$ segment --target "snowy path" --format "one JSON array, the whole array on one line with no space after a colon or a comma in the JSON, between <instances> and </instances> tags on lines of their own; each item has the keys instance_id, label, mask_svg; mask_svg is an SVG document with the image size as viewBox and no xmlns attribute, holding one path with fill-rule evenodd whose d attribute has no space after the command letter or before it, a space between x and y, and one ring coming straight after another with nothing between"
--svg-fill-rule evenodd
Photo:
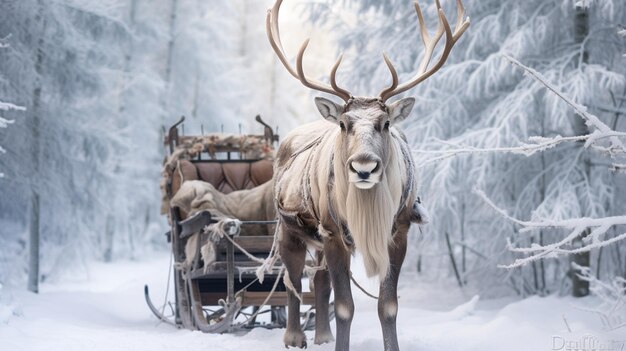
<instances>
[{"instance_id":1,"label":"snowy path","mask_svg":"<svg viewBox=\"0 0 626 351\"><path fill-rule=\"evenodd\" d=\"M121 262L110 264L94 264L90 272L91 278L86 282L43 285L41 295L35 295L24 292L0 292L0 351L44 351L186 350L254 350L282 350L282 330L270 330L256 329L245 335L211 335L175 329L166 325L157 323L145 305L143 298L143 284L149 283L154 300L160 302L163 298L168 262L167 256L140 262ZM403 284L414 284L414 289L401 288L398 330L400 345L403 350L481 350L503 351L508 350L567 350L567 345L559 348L564 340L581 343L588 334L607 345L614 339L613 350L620 350L619 346L626 338L626 328L610 332L602 331L599 320L591 314L576 309L572 304L582 302L568 298L531 298L519 301L512 300L480 301L476 304L469 298L463 297L458 288L452 286L444 288L427 285L422 286L410 277L404 277ZM378 322L375 302L355 290L356 312L352 329L352 350L381 350L382 338ZM313 332L308 332L310 350L334 350L334 344L312 345ZM566 318L573 333L569 333L562 317Z\"/></svg>"}]
</instances>

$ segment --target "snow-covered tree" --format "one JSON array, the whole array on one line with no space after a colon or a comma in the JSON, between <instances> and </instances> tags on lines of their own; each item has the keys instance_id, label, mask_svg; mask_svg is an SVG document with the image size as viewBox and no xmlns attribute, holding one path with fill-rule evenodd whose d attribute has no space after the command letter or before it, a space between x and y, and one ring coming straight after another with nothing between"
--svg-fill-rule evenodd
<instances>
[{"instance_id":1,"label":"snow-covered tree","mask_svg":"<svg viewBox=\"0 0 626 351\"><path fill-rule=\"evenodd\" d=\"M4 102L0 101L0 111L8 111L13 110L22 111L25 109L21 106L18 106L14 104ZM4 117L0 116L0 128L7 128L10 124L14 123L14 119L8 119ZM6 151L0 144L0 153L6 153ZM0 172L0 178L4 178L4 173Z\"/></svg>"},{"instance_id":2,"label":"snow-covered tree","mask_svg":"<svg viewBox=\"0 0 626 351\"><path fill-rule=\"evenodd\" d=\"M626 95L623 40L615 33L626 12L626 6L620 1L593 2L589 8L582 8L572 1L479 1L465 0L464 4L473 24L456 46L442 70L408 93L418 99L413 117L403 127L414 146L422 176L422 197L434 217L426 232L426 242L416 241L411 257L421 257L422 271L438 272L440 267L449 267L450 262L444 238L448 235L462 281L478 287L498 287L503 282L520 294L545 293L563 288L570 268L567 259L554 259L536 262L511 270L497 268L498 264L506 263L520 256L507 250L507 239L522 246L555 242L562 238L563 232L552 229L537 230L526 236L517 236L515 224L497 216L471 189L480 188L497 204L506 208L515 218L543 218L553 220L582 217L601 217L624 214L625 205L619 194L626 190L620 175L608 172L612 161L600 153L583 147L583 143L566 143L531 157L503 153L471 154L464 156L442 155L439 151L446 148L493 149L520 145L533 137L575 136L588 133L587 127L558 96L549 93L541 83L527 78L503 56L508 55L539 71L562 92L573 100L585 105L607 125L616 130L624 130L623 105ZM327 6L312 5L315 21L332 24L341 49L346 51L342 78L362 94L375 94L391 79L380 55L385 50L399 69L400 80L411 76L421 60L418 22L410 2L399 0L384 1L345 1ZM610 276L626 274L623 259L626 245L622 242L606 248L604 255L598 249L592 252L592 266ZM427 25L434 32L437 19L434 2L421 1ZM454 1L442 1L445 12L454 19ZM343 14L355 10L360 14L355 18L346 18ZM608 239L621 233L610 231Z\"/></svg>"},{"instance_id":3,"label":"snow-covered tree","mask_svg":"<svg viewBox=\"0 0 626 351\"><path fill-rule=\"evenodd\" d=\"M165 222L159 215L160 198L159 181L164 150L161 137L162 127L172 125L182 114L187 117L185 133L216 132L223 126L226 133L238 133L240 124L243 133L259 133L263 130L253 119L258 112L272 125L281 125L281 131L295 126L308 111L297 107L307 90L284 96L280 93L298 84L271 67L278 65L265 39L265 11L271 1L234 1L62 0L53 2L38 0L12 0L3 2L0 12L0 50L0 98L27 108L8 131L0 133L0 145L7 151L0 159L0 170L6 175L0 182L0 247L0 283L19 283L27 269L28 232L40 235L41 279L85 273L82 261L91 259L114 260L121 257L135 257L154 247L164 247ZM9 111L1 116L11 121L15 112ZM1 104L3 109L14 105Z\"/></svg>"},{"instance_id":4,"label":"snow-covered tree","mask_svg":"<svg viewBox=\"0 0 626 351\"><path fill-rule=\"evenodd\" d=\"M19 103L28 107L28 112L22 123L16 123L11 133L2 136L2 142L9 152L0 162L7 175L0 185L3 195L0 201L3 245L12 249L3 250L3 262L24 256L26 228L39 227L41 242L41 277L56 276L73 267L69 274L80 273L82 260L95 258L130 257L145 250L152 240L159 240L163 227L158 211L160 199L158 185L162 149L159 145L162 120L159 103L164 84L158 68L160 61L153 49L165 42L158 19L159 8L147 2L113 0L104 2L80 1L12 1L3 5L0 33L12 33L10 50L3 51L0 66L5 78L0 85L4 96L19 97ZM3 271L0 280L10 281L24 273L25 261L16 259L17 269ZM39 215L34 211L29 216L29 208L40 208ZM39 206L32 205L34 197Z\"/></svg>"},{"instance_id":5,"label":"snow-covered tree","mask_svg":"<svg viewBox=\"0 0 626 351\"><path fill-rule=\"evenodd\" d=\"M0 99L0 111L4 112L9 111L24 111L25 109L24 107L16 105L11 103L3 102ZM14 119L5 118L3 115L0 115L0 128L7 128L7 126L14 123ZM9 44L6 43L11 36L8 36L0 40L0 50L9 48ZM6 153L6 150L0 144L0 154ZM0 170L0 178L4 178L4 173Z\"/></svg>"}]
</instances>

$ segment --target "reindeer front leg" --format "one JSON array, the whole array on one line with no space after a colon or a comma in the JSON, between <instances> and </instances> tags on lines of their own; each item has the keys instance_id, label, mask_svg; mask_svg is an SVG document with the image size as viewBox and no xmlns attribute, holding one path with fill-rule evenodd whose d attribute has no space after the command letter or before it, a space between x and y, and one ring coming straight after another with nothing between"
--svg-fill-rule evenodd
<instances>
[{"instance_id":1,"label":"reindeer front leg","mask_svg":"<svg viewBox=\"0 0 626 351\"><path fill-rule=\"evenodd\" d=\"M337 332L335 350L338 351L349 351L350 329L354 311L354 305L351 292L350 279L350 253L345 247L341 237L331 236L324 239L324 252L326 259L334 292L335 302L335 315Z\"/></svg>"},{"instance_id":2,"label":"reindeer front leg","mask_svg":"<svg viewBox=\"0 0 626 351\"><path fill-rule=\"evenodd\" d=\"M335 341L330 328L329 313L329 300L331 291L329 271L325 269L326 270L318 270L315 274L314 279L315 301L315 309L316 313L315 320L315 344L321 344L333 341ZM318 254L318 265L322 267L324 260L324 254L320 251Z\"/></svg>"},{"instance_id":3,"label":"reindeer front leg","mask_svg":"<svg viewBox=\"0 0 626 351\"><path fill-rule=\"evenodd\" d=\"M378 313L383 332L384 348L385 351L398 351L399 349L397 337L396 322L398 307L397 291L398 279L405 256L407 247L407 239L408 225L399 227L393 238L393 243L389 246L390 266L387 276L381 279L378 304Z\"/></svg>"},{"instance_id":4,"label":"reindeer front leg","mask_svg":"<svg viewBox=\"0 0 626 351\"><path fill-rule=\"evenodd\" d=\"M286 267L288 278L285 282L287 284L291 283L293 290L288 287L288 312L287 325L284 337L284 342L286 347L292 346L302 348L307 348L306 337L302 329L300 322L300 298L302 291L302 273L305 265L306 245L300 239L288 234L289 230L284 224L280 227L283 232L283 238L280 242L280 251L281 257Z\"/></svg>"}]
</instances>

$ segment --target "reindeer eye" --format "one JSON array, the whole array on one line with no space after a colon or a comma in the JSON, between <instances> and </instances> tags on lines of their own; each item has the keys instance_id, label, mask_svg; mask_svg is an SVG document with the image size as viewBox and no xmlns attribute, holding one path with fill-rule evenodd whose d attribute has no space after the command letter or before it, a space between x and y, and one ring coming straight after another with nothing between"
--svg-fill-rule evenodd
<instances>
[{"instance_id":1,"label":"reindeer eye","mask_svg":"<svg viewBox=\"0 0 626 351\"><path fill-rule=\"evenodd\" d=\"M384 127L385 130L388 130L390 126L390 122L388 121L386 121Z\"/></svg>"},{"instance_id":2,"label":"reindeer eye","mask_svg":"<svg viewBox=\"0 0 626 351\"><path fill-rule=\"evenodd\" d=\"M342 131L345 131L346 130L345 125L344 123L340 121L339 124L340 127Z\"/></svg>"}]
</instances>

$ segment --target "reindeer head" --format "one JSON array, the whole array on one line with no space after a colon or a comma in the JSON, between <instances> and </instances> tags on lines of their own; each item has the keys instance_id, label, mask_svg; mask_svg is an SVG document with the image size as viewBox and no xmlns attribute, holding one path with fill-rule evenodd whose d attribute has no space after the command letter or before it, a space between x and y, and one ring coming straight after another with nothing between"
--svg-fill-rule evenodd
<instances>
[{"instance_id":1,"label":"reindeer head","mask_svg":"<svg viewBox=\"0 0 626 351\"><path fill-rule=\"evenodd\" d=\"M342 59L341 55L331 70L330 85L309 78L304 74L302 60L310 39L305 40L298 53L296 61L296 69L292 67L287 59L279 37L278 20L279 10L283 0L276 0L275 4L268 12L266 20L267 34L271 45L278 57L289 73L307 87L340 97L345 103L340 104L321 97L315 98L315 103L322 116L328 121L336 124L341 130L339 141L348 174L348 181L360 189L370 189L382 180L390 155L390 129L409 115L415 102L415 98L405 98L392 103L386 103L389 98L414 87L440 69L446 60L453 46L469 25L469 18L465 18L465 13L461 0L457 0L457 20L454 33L451 29L438 0L435 0L438 9L439 23L437 32L431 37L427 31L419 4L415 1L414 3L420 25L421 36L425 50L424 56L415 76L406 83L399 84L397 72L387 55L383 53L383 57L392 77L392 82L389 87L381 91L377 97L354 97L346 90L339 87L336 82L336 73ZM446 39L445 45L437 62L429 68L429 64L437 44L445 33Z\"/></svg>"},{"instance_id":2,"label":"reindeer head","mask_svg":"<svg viewBox=\"0 0 626 351\"><path fill-rule=\"evenodd\" d=\"M345 161L345 166L348 176L348 181L360 189L369 189L381 181L388 162L391 138L391 127L408 116L414 104L414 98L405 98L387 106L380 98L352 97L347 103L342 105L321 97L316 97L315 103L322 116L328 121L337 125L342 130L337 142L342 153L338 159Z\"/></svg>"}]
</instances>

